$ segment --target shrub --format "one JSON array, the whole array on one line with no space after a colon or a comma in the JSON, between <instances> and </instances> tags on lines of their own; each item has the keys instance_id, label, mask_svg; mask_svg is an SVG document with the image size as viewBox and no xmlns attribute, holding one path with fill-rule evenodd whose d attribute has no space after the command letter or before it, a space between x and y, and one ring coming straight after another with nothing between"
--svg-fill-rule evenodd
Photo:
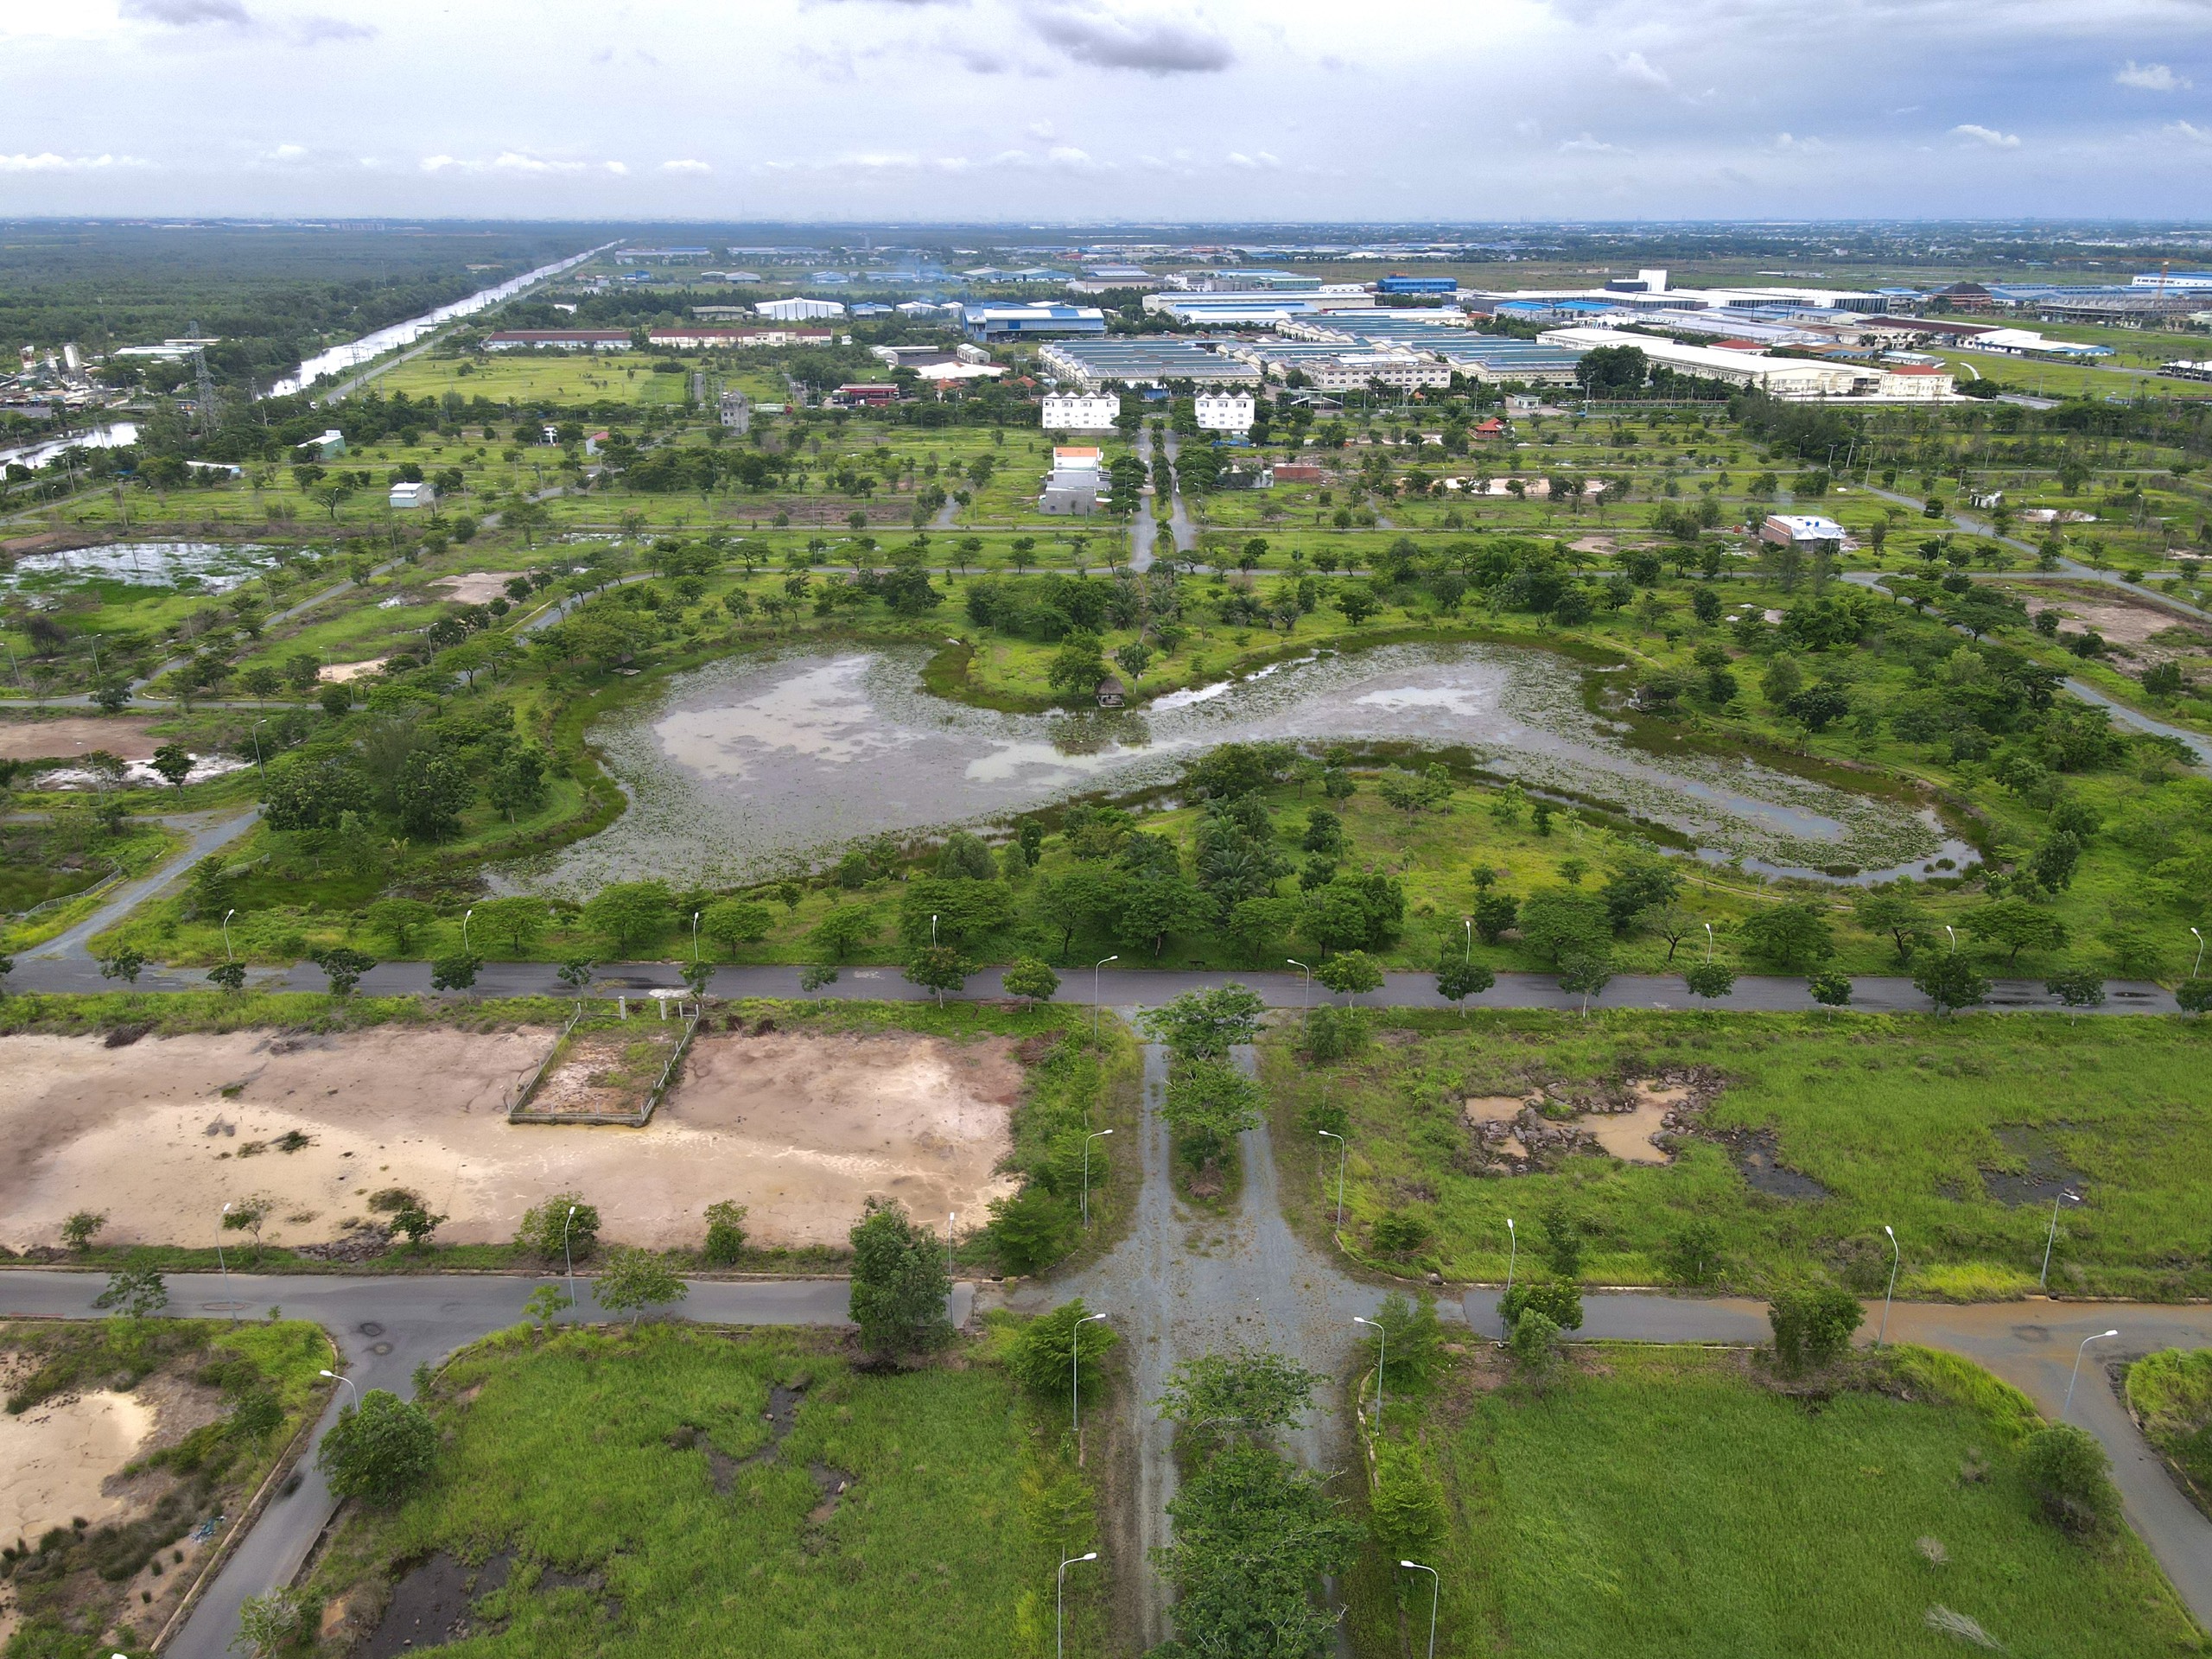
<instances>
[{"instance_id":1,"label":"shrub","mask_svg":"<svg viewBox=\"0 0 2212 1659\"><path fill-rule=\"evenodd\" d=\"M593 1287L594 1298L604 1310L615 1313L628 1312L634 1317L644 1308L679 1301L686 1297L688 1287L660 1256L643 1249L623 1248L613 1250Z\"/></svg>"},{"instance_id":2,"label":"shrub","mask_svg":"<svg viewBox=\"0 0 2212 1659\"><path fill-rule=\"evenodd\" d=\"M853 1256L849 1311L865 1346L874 1353L908 1353L941 1346L951 1338L951 1328L945 1311L951 1282L942 1248L910 1220L899 1202L869 1198L862 1217L849 1234Z\"/></svg>"},{"instance_id":3,"label":"shrub","mask_svg":"<svg viewBox=\"0 0 2212 1659\"><path fill-rule=\"evenodd\" d=\"M326 1435L316 1461L334 1493L385 1507L399 1502L426 1481L434 1470L439 1446L438 1431L426 1411L386 1390L373 1389L362 1395L359 1408L346 1408Z\"/></svg>"},{"instance_id":4,"label":"shrub","mask_svg":"<svg viewBox=\"0 0 2212 1659\"><path fill-rule=\"evenodd\" d=\"M1447 1534L1448 1518L1442 1484L1427 1466L1417 1446L1401 1441L1386 1441L1378 1447L1371 1515L1375 1534L1393 1559L1429 1556Z\"/></svg>"},{"instance_id":5,"label":"shrub","mask_svg":"<svg viewBox=\"0 0 2212 1659\"><path fill-rule=\"evenodd\" d=\"M1529 1375L1539 1376L1548 1372L1556 1359L1561 1334L1560 1326L1542 1311L1529 1306L1512 1322L1509 1346L1517 1366Z\"/></svg>"},{"instance_id":6,"label":"shrub","mask_svg":"<svg viewBox=\"0 0 2212 1659\"><path fill-rule=\"evenodd\" d=\"M516 1243L551 1262L564 1257L564 1227L566 1242L565 1254L570 1260L588 1257L595 1246L600 1223L599 1212L578 1193L556 1193L543 1204L526 1211L518 1231Z\"/></svg>"},{"instance_id":7,"label":"shrub","mask_svg":"<svg viewBox=\"0 0 2212 1659\"><path fill-rule=\"evenodd\" d=\"M707 1264L721 1267L734 1266L741 1259L747 1236L743 1225L748 1206L731 1201L720 1201L708 1205L705 1213L708 1227L702 1255Z\"/></svg>"},{"instance_id":8,"label":"shrub","mask_svg":"<svg viewBox=\"0 0 2212 1659\"><path fill-rule=\"evenodd\" d=\"M2021 1450L2022 1472L2046 1518L2063 1530L2084 1537L2110 1529L2120 1513L2120 1497L2110 1479L2106 1455L2093 1436L2075 1426L2063 1423L2045 1426L2029 1435Z\"/></svg>"},{"instance_id":9,"label":"shrub","mask_svg":"<svg viewBox=\"0 0 2212 1659\"><path fill-rule=\"evenodd\" d=\"M1370 1040L1370 1025L1369 1011L1359 1007L1324 1005L1309 1009L1304 1021L1305 1047L1311 1058L1317 1062L1328 1062L1349 1058L1363 1050Z\"/></svg>"},{"instance_id":10,"label":"shrub","mask_svg":"<svg viewBox=\"0 0 2212 1659\"><path fill-rule=\"evenodd\" d=\"M1376 1219L1370 1230L1373 1245L1382 1254L1401 1257L1408 1256L1426 1247L1433 1236L1433 1229L1424 1218L1406 1211L1389 1211Z\"/></svg>"},{"instance_id":11,"label":"shrub","mask_svg":"<svg viewBox=\"0 0 2212 1659\"><path fill-rule=\"evenodd\" d=\"M1711 1283L1718 1273L1720 1230L1717 1224L1700 1217L1686 1221L1669 1236L1662 1252L1662 1266L1670 1281L1687 1286L1700 1286Z\"/></svg>"},{"instance_id":12,"label":"shrub","mask_svg":"<svg viewBox=\"0 0 2212 1659\"><path fill-rule=\"evenodd\" d=\"M1848 1350L1851 1336L1863 1321L1864 1313L1855 1295L1833 1284L1780 1290L1770 1300L1770 1319L1777 1360L1785 1370L1795 1375L1808 1367L1831 1363Z\"/></svg>"},{"instance_id":13,"label":"shrub","mask_svg":"<svg viewBox=\"0 0 2212 1659\"><path fill-rule=\"evenodd\" d=\"M1078 1224L1077 1212L1062 1198L1033 1184L1014 1197L992 1201L990 1232L1003 1264L1011 1272L1027 1274L1058 1261L1072 1246Z\"/></svg>"},{"instance_id":14,"label":"shrub","mask_svg":"<svg viewBox=\"0 0 2212 1659\"><path fill-rule=\"evenodd\" d=\"M1103 1380L1097 1362L1119 1339L1108 1321L1090 1319L1083 1300L1078 1297L1022 1325L1009 1344L1005 1356L1007 1370L1026 1388L1040 1396L1058 1401L1069 1396L1075 1370L1080 1370L1082 1384L1095 1390ZM1077 1321L1080 1325L1079 1351L1076 1349Z\"/></svg>"},{"instance_id":15,"label":"shrub","mask_svg":"<svg viewBox=\"0 0 2212 1659\"><path fill-rule=\"evenodd\" d=\"M1583 1323L1580 1287L1576 1283L1541 1280L1518 1282L1502 1298L1499 1311L1502 1320L1510 1329L1517 1327L1525 1313L1540 1313L1562 1332L1579 1330Z\"/></svg>"}]
</instances>

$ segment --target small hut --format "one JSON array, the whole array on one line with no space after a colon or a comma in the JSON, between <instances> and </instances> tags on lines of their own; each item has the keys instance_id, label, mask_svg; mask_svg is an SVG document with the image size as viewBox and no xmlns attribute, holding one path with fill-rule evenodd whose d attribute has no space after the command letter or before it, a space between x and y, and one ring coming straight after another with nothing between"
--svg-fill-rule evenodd
<instances>
[{"instance_id":1,"label":"small hut","mask_svg":"<svg viewBox=\"0 0 2212 1659\"><path fill-rule=\"evenodd\" d=\"M1125 693L1124 684L1118 677L1109 675L1098 683L1096 693L1097 703L1102 708L1115 709L1123 706Z\"/></svg>"}]
</instances>

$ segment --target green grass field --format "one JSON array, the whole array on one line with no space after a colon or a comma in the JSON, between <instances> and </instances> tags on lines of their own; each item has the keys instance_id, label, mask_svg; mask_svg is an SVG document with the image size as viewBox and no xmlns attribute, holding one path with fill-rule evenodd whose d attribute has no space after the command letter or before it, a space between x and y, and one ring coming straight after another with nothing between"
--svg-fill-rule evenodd
<instances>
[{"instance_id":1,"label":"green grass field","mask_svg":"<svg viewBox=\"0 0 2212 1659\"><path fill-rule=\"evenodd\" d=\"M1499 1379L1497 1359L1461 1363L1412 1430L1446 1489L1451 1526L1440 1552L1440 1655L1694 1659L1717 1655L1829 1659L1955 1655L1974 1648L1926 1622L1938 1606L1973 1618L2004 1651L2077 1659L2202 1650L2202 1637L2138 1540L2075 1543L2040 1519L2017 1467L2017 1443L2035 1421L2024 1399L1986 1374L1936 1353L1905 1349L1846 1391L1809 1399L1774 1391L1740 1352L1602 1344L1573 1349L1560 1379L1540 1392ZM1430 1581L1370 1557L1351 1580L1354 1651L1372 1659L1425 1650Z\"/></svg>"},{"instance_id":2,"label":"green grass field","mask_svg":"<svg viewBox=\"0 0 2212 1659\"><path fill-rule=\"evenodd\" d=\"M861 1375L841 1344L817 1335L646 1325L633 1330L572 1330L544 1342L523 1329L481 1343L442 1372L435 1396L448 1444L435 1485L393 1515L355 1514L313 1578L314 1594L346 1599L349 1637L374 1624L391 1579L423 1557L449 1551L473 1564L509 1551L516 1562L505 1586L479 1601L476 1634L442 1649L457 1658L663 1656L675 1651L734 1656L1028 1655L1052 1647L1056 1549L1088 1549L1094 1522L1086 1504L1054 1516L1033 1494L1066 1475L1054 1433L1035 1419L1001 1371L964 1355L918 1373ZM1070 1579L1068 1652L1103 1653L1103 1580L1096 1572ZM768 1418L772 1387L799 1390L787 1438L777 1439ZM840 1474L852 1484L832 1504L824 1494Z\"/></svg>"},{"instance_id":3,"label":"green grass field","mask_svg":"<svg viewBox=\"0 0 2212 1659\"><path fill-rule=\"evenodd\" d=\"M1861 1292L1879 1294L1891 1265L1884 1224L1894 1226L1901 1250L1900 1294L1983 1300L2034 1289L2051 1214L2051 1195L2026 1199L2004 1176L2074 1186L2085 1201L2061 1215L2050 1284L2066 1293L2170 1299L2212 1294L2212 1261L2199 1194L2212 1174L2212 1137L2197 1107L2212 1032L2202 1021L1962 1017L1612 1014L1598 1015L1389 1015L1367 1055L1327 1067L1306 1065L1282 1038L1262 1049L1292 1203L1325 1235L1334 1200L1335 1160L1317 1155L1314 1123L1343 1128L1350 1141L1345 1236L1353 1251L1376 1262L1370 1230L1384 1213L1410 1213L1433 1230L1433 1243L1419 1254L1452 1279L1503 1281L1508 1268L1509 1216L1519 1223L1521 1268L1531 1267L1532 1224L1557 1205L1580 1222L1587 1243L1582 1277L1599 1285L1669 1283L1669 1247L1700 1222L1713 1229L1711 1286L1753 1293L1796 1271L1831 1271ZM1692 1137L1671 1164L1635 1164L1588 1153L1546 1158L1541 1173L1485 1174L1460 1103L1473 1096L1595 1098L1611 1084L1694 1072L1716 1092L1700 1119L1710 1131L1771 1135L1770 1156L1827 1190L1821 1199L1769 1196L1751 1187L1720 1139Z\"/></svg>"}]
</instances>

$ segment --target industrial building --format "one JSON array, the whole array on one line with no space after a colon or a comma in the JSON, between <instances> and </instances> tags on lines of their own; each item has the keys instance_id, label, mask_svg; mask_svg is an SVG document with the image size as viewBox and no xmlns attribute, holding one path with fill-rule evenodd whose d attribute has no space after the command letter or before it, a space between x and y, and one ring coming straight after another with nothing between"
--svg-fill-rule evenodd
<instances>
[{"instance_id":1,"label":"industrial building","mask_svg":"<svg viewBox=\"0 0 2212 1659\"><path fill-rule=\"evenodd\" d=\"M1072 393L1048 393L1042 398L1041 427L1046 430L1076 432L1112 430L1120 414L1121 400L1116 394Z\"/></svg>"},{"instance_id":2,"label":"industrial building","mask_svg":"<svg viewBox=\"0 0 2212 1659\"><path fill-rule=\"evenodd\" d=\"M798 321L844 317L847 310L842 302L800 296L792 296L759 302L754 308L756 315L773 321Z\"/></svg>"},{"instance_id":3,"label":"industrial building","mask_svg":"<svg viewBox=\"0 0 2212 1659\"><path fill-rule=\"evenodd\" d=\"M1200 431L1224 432L1241 436L1249 434L1255 422L1255 399L1250 392L1199 392L1194 398L1194 415Z\"/></svg>"},{"instance_id":4,"label":"industrial building","mask_svg":"<svg viewBox=\"0 0 2212 1659\"><path fill-rule=\"evenodd\" d=\"M1458 293L1458 279L1447 276L1420 276L1395 273L1377 280L1374 290L1380 295L1430 295L1452 296Z\"/></svg>"},{"instance_id":5,"label":"industrial building","mask_svg":"<svg viewBox=\"0 0 2212 1659\"><path fill-rule=\"evenodd\" d=\"M1039 512L1055 515L1087 515L1097 512L1106 490L1103 450L1094 446L1058 446L1052 450L1052 471L1047 475L1039 501Z\"/></svg>"},{"instance_id":6,"label":"industrial building","mask_svg":"<svg viewBox=\"0 0 2212 1659\"><path fill-rule=\"evenodd\" d=\"M540 348L574 351L580 350L617 351L626 349L632 344L632 335L627 330L512 330L493 333L484 341L484 350L495 351Z\"/></svg>"},{"instance_id":7,"label":"industrial building","mask_svg":"<svg viewBox=\"0 0 2212 1659\"><path fill-rule=\"evenodd\" d=\"M1090 390L1109 385L1163 385L1175 381L1256 385L1263 377L1256 366L1189 340L1154 337L1134 337L1116 339L1054 341L1039 351L1039 361L1047 374Z\"/></svg>"},{"instance_id":8,"label":"industrial building","mask_svg":"<svg viewBox=\"0 0 2212 1659\"><path fill-rule=\"evenodd\" d=\"M1760 390L1777 397L1792 400L1849 397L1874 391L1880 372L1807 359L1773 358L1757 353L1685 345L1674 340L1602 327L1572 327L1548 332L1541 338L1545 344L1586 348L1627 346L1637 346L1650 361L1678 372L1734 386Z\"/></svg>"},{"instance_id":9,"label":"industrial building","mask_svg":"<svg viewBox=\"0 0 2212 1659\"><path fill-rule=\"evenodd\" d=\"M1826 543L1840 547L1847 533L1838 522L1819 515L1770 514L1764 520L1759 531L1759 539L1775 546L1814 546Z\"/></svg>"},{"instance_id":10,"label":"industrial building","mask_svg":"<svg viewBox=\"0 0 2212 1659\"><path fill-rule=\"evenodd\" d=\"M981 341L1074 335L1102 335L1107 331L1103 311L1096 308L1048 303L1033 304L982 303L962 306L963 326L971 339Z\"/></svg>"},{"instance_id":11,"label":"industrial building","mask_svg":"<svg viewBox=\"0 0 2212 1659\"><path fill-rule=\"evenodd\" d=\"M830 344L835 337L826 330L763 329L692 326L649 330L647 336L648 346L681 350L746 349Z\"/></svg>"},{"instance_id":12,"label":"industrial building","mask_svg":"<svg viewBox=\"0 0 2212 1659\"><path fill-rule=\"evenodd\" d=\"M1576 384L1582 350L1496 336L1470 334L1440 340L1430 349L1451 371L1489 385L1514 382L1534 385L1567 385Z\"/></svg>"}]
</instances>

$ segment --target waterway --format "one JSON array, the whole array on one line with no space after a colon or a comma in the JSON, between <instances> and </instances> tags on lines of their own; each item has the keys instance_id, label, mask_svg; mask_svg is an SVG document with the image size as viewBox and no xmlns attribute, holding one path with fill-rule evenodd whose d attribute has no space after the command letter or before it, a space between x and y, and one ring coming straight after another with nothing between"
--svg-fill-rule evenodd
<instances>
[{"instance_id":1,"label":"waterway","mask_svg":"<svg viewBox=\"0 0 2212 1659\"><path fill-rule=\"evenodd\" d=\"M988 825L1074 796L1169 785L1192 755L1229 741L1402 741L1464 751L1485 768L1538 790L1599 800L1684 836L1704 858L1764 871L1861 881L1966 865L1974 855L1929 814L1736 758L1647 753L1582 706L1580 667L1543 650L1504 645L1397 645L1356 653L1319 655L1131 709L1020 715L980 709L931 696L920 683L925 647L789 652L718 663L674 678L662 696L601 721L589 738L629 797L629 810L602 833L505 878L527 890L582 894L608 880L655 875L677 883L741 881L828 856L859 838L964 823Z\"/></svg>"}]
</instances>

